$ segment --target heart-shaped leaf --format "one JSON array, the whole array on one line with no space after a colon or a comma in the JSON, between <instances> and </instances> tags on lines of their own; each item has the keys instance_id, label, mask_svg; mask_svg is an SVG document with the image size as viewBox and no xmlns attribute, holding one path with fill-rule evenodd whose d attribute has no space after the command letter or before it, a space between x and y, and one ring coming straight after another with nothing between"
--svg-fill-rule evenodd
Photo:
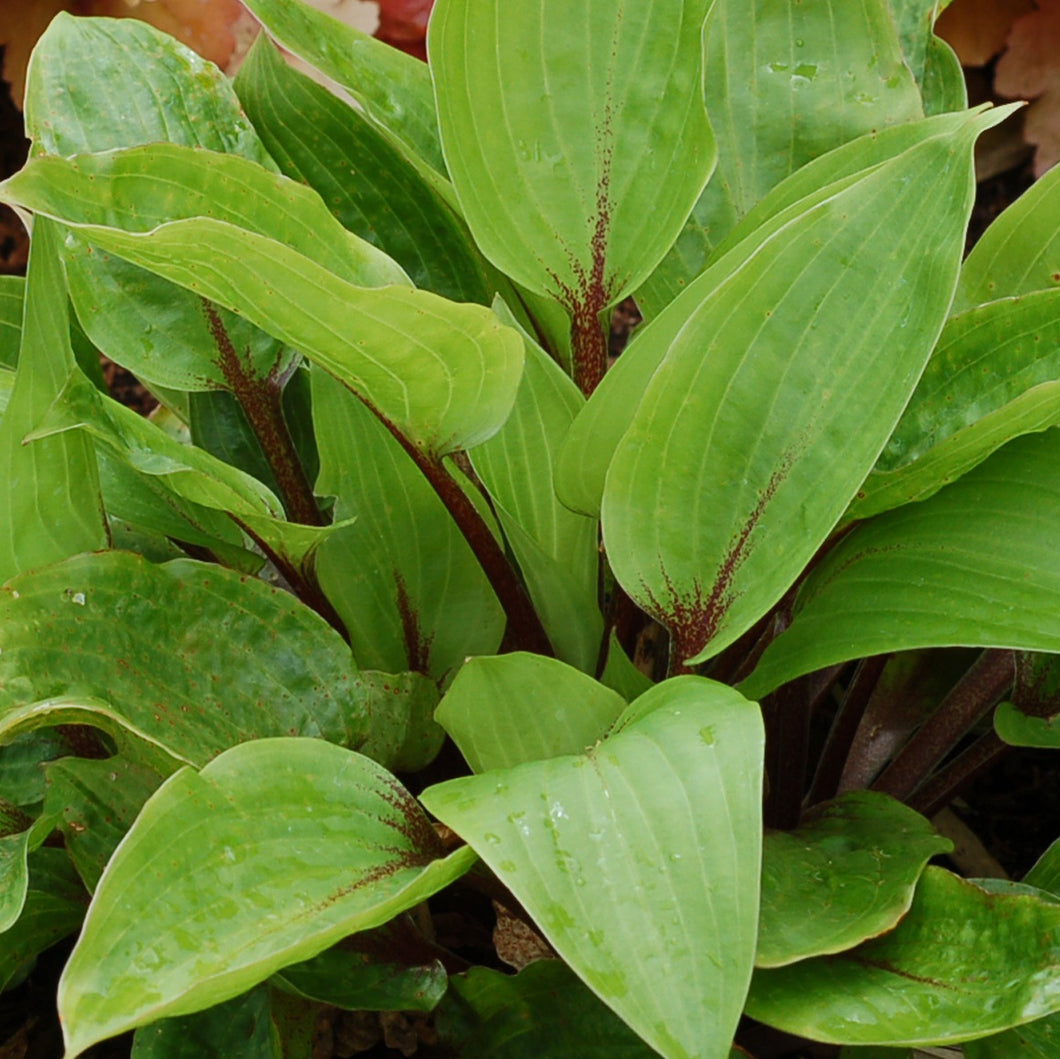
<instances>
[{"instance_id":1,"label":"heart-shaped leaf","mask_svg":"<svg viewBox=\"0 0 1060 1059\"><path fill-rule=\"evenodd\" d=\"M416 802L391 775L367 758L319 739L266 739L243 744L221 755L199 772L187 768L175 774L150 799L100 879L80 938L59 982L59 1003L68 1055L77 1056L92 1043L154 1020L198 1011L242 993L285 965L312 957L346 935L382 923L423 900L465 872L475 857L466 847L443 859L438 837Z\"/></svg>"},{"instance_id":2,"label":"heart-shaped leaf","mask_svg":"<svg viewBox=\"0 0 1060 1059\"><path fill-rule=\"evenodd\" d=\"M437 710L436 718L453 739L475 773L581 752L602 738L627 705L621 696L583 673L559 661L539 655L517 652L491 658L473 658L464 663Z\"/></svg>"},{"instance_id":3,"label":"heart-shaped leaf","mask_svg":"<svg viewBox=\"0 0 1060 1059\"><path fill-rule=\"evenodd\" d=\"M762 725L757 709L726 686L687 676L657 686L628 707L608 739L581 755L534 762L428 788L421 797L431 811L466 839L527 909L545 936L583 981L655 1049L672 1059L727 1057L751 970L756 934L761 833ZM667 989L658 989L660 968L666 968Z\"/></svg>"}]
</instances>

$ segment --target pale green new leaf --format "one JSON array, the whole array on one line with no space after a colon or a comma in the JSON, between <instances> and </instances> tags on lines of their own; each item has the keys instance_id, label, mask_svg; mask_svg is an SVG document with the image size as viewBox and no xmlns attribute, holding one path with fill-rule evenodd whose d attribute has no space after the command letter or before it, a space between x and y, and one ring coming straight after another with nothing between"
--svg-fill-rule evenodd
<instances>
[{"instance_id":1,"label":"pale green new leaf","mask_svg":"<svg viewBox=\"0 0 1060 1059\"><path fill-rule=\"evenodd\" d=\"M92 445L84 436L62 436L25 446L24 439L53 401L75 363L69 337L65 283L59 255L60 233L51 222L38 218L31 243L20 354L7 407L0 423L0 579L86 551L106 547L109 541L99 490L99 477Z\"/></svg>"},{"instance_id":2,"label":"pale green new leaf","mask_svg":"<svg viewBox=\"0 0 1060 1059\"><path fill-rule=\"evenodd\" d=\"M715 149L702 98L701 30L713 0L582 0L555 10L543 4L512 4L499 0L440 0L433 10L428 39L443 147L452 181L477 244L496 266L528 289L556 297L574 317L575 329L595 328L594 314L637 288L669 249L714 167Z\"/></svg>"},{"instance_id":3,"label":"pale green new leaf","mask_svg":"<svg viewBox=\"0 0 1060 1059\"><path fill-rule=\"evenodd\" d=\"M553 475L560 447L574 419L585 402L574 383L524 331L525 369L511 414L497 435L468 453L478 477L486 487L528 587L528 591L559 658L586 671L592 671L597 663L604 626L597 602L598 560L598 522L565 508L556 495ZM518 323L499 300L493 305L503 323L518 329Z\"/></svg>"},{"instance_id":4,"label":"pale green new leaf","mask_svg":"<svg viewBox=\"0 0 1060 1059\"><path fill-rule=\"evenodd\" d=\"M171 37L136 19L72 18L63 12L52 23L36 45L27 78L26 127L38 150L58 157L168 142L241 156L272 171L276 168L242 110L229 81L217 68ZM155 370L185 372L202 379L216 376L217 337L201 298L131 264L102 255L88 243L70 233L64 246L68 285L75 308L93 342L112 359L145 379ZM273 338L223 308L216 308L216 320L232 344L250 363L279 370L291 362L292 353ZM136 58L150 55L150 63Z\"/></svg>"},{"instance_id":5,"label":"pale green new leaf","mask_svg":"<svg viewBox=\"0 0 1060 1059\"><path fill-rule=\"evenodd\" d=\"M904 503L924 499L971 469L1016 436L1046 429L1060 420L1060 288L986 303L949 319L912 397L871 474L863 484L843 521L856 521Z\"/></svg>"},{"instance_id":6,"label":"pale green new leaf","mask_svg":"<svg viewBox=\"0 0 1060 1059\"><path fill-rule=\"evenodd\" d=\"M886 512L858 526L831 551L807 579L796 601L792 625L767 649L756 669L740 688L754 699L799 675L848 659L921 647L962 645L1060 652L1060 620L1055 603L1060 593L1060 486L1060 430L1017 438L969 473L928 500Z\"/></svg>"},{"instance_id":7,"label":"pale green new leaf","mask_svg":"<svg viewBox=\"0 0 1060 1059\"><path fill-rule=\"evenodd\" d=\"M954 314L982 303L1042 290L1055 290L1060 283L1060 167L1054 166L994 221L976 244L963 265L953 307Z\"/></svg>"},{"instance_id":8,"label":"pale green new leaf","mask_svg":"<svg viewBox=\"0 0 1060 1059\"><path fill-rule=\"evenodd\" d=\"M764 838L761 907L756 967L779 967L814 956L840 952L894 927L912 904L915 885L930 857L951 851L953 843L937 834L929 821L900 803L873 791L854 791L812 809L792 832L771 831Z\"/></svg>"},{"instance_id":9,"label":"pale green new leaf","mask_svg":"<svg viewBox=\"0 0 1060 1059\"><path fill-rule=\"evenodd\" d=\"M58 1002L69 1057L80 1055L90 1044L159 1018L192 1013L239 995L284 966L314 956L348 934L380 924L428 897L468 870L475 856L464 847L445 859L434 829L415 801L393 776L365 757L318 739L265 739L234 747L198 772L185 768L169 779L148 802L99 881L83 931L60 981Z\"/></svg>"},{"instance_id":10,"label":"pale green new leaf","mask_svg":"<svg viewBox=\"0 0 1060 1059\"><path fill-rule=\"evenodd\" d=\"M899 1045L960 1042L1035 1020L1060 1009L1060 905L1041 896L986 891L939 868L929 867L921 878L910 911L895 929L848 952L798 963L789 967L756 971L747 1004L747 1015L783 1030L824 1042Z\"/></svg>"},{"instance_id":11,"label":"pale green new leaf","mask_svg":"<svg viewBox=\"0 0 1060 1059\"><path fill-rule=\"evenodd\" d=\"M350 528L339 531L318 551L316 570L320 585L343 619L356 656L363 665L393 671L414 669L441 680L469 655L495 652L504 631L504 615L470 547L433 489L402 447L362 403L330 377L315 371L312 376L313 414L322 460L317 492L336 497L335 516L356 521Z\"/></svg>"},{"instance_id":12,"label":"pale green new leaf","mask_svg":"<svg viewBox=\"0 0 1060 1059\"><path fill-rule=\"evenodd\" d=\"M4 631L0 668L0 712L76 693L109 703L134 729L183 759L201 763L243 740L286 734L313 736L356 747L370 737L371 723L356 666L343 639L317 615L286 592L216 566L181 559L158 567L130 553L111 552L83 556L12 579L0 591L0 626Z\"/></svg>"},{"instance_id":13,"label":"pale green new leaf","mask_svg":"<svg viewBox=\"0 0 1060 1059\"><path fill-rule=\"evenodd\" d=\"M60 218L91 241L242 315L339 378L425 453L437 457L488 439L504 423L514 401L522 369L522 339L484 306L454 304L431 293L395 286L373 289L355 286L290 248L259 234L210 217L170 222L146 233L131 233L66 217Z\"/></svg>"},{"instance_id":14,"label":"pale green new leaf","mask_svg":"<svg viewBox=\"0 0 1060 1059\"><path fill-rule=\"evenodd\" d=\"M402 145L411 161L419 160L444 175L445 168L438 140L438 131L429 72L422 62L298 0L246 0L245 6L256 16L279 43L337 82L353 96L371 119L388 132Z\"/></svg>"},{"instance_id":15,"label":"pale green new leaf","mask_svg":"<svg viewBox=\"0 0 1060 1059\"><path fill-rule=\"evenodd\" d=\"M670 1059L727 1058L750 975L756 936L761 835L762 727L757 709L729 688L697 677L682 677L658 686L631 705L608 738L584 754L533 762L431 787L421 796L428 809L468 841L529 912L544 935L580 978L649 1044Z\"/></svg>"},{"instance_id":16,"label":"pale green new leaf","mask_svg":"<svg viewBox=\"0 0 1060 1059\"><path fill-rule=\"evenodd\" d=\"M517 652L495 657L471 658L463 665L436 711L436 720L446 729L475 773L582 752L601 739L626 707L626 700L591 677L559 661L534 654Z\"/></svg>"},{"instance_id":17,"label":"pale green new leaf","mask_svg":"<svg viewBox=\"0 0 1060 1059\"><path fill-rule=\"evenodd\" d=\"M698 304L657 369L609 468L602 507L604 541L616 576L636 603L670 629L680 659L701 662L734 640L782 595L825 539L890 435L941 330L956 280L972 196L972 147L975 137L999 115L967 115L964 128L926 141L872 170L790 220Z\"/></svg>"},{"instance_id":18,"label":"pale green new leaf","mask_svg":"<svg viewBox=\"0 0 1060 1059\"><path fill-rule=\"evenodd\" d=\"M802 167L778 185L733 230L712 255L710 265L655 317L637 330L630 345L606 375L575 420L562 449L556 471L556 489L563 502L574 510L595 514L599 512L606 472L619 441L627 429L649 382L678 333L702 301L760 250L779 230L808 209L842 191L873 168L934 137L956 135L966 124L968 116L961 114L903 124L870 134L836 149Z\"/></svg>"},{"instance_id":19,"label":"pale green new leaf","mask_svg":"<svg viewBox=\"0 0 1060 1059\"><path fill-rule=\"evenodd\" d=\"M919 93L906 64L886 0L823 0L801 4L779 4L771 0L717 0L707 25L705 87L707 110L718 141L718 167L672 251L648 283L636 295L644 315L654 317L706 264L710 254L736 224L773 186L816 157L864 134L924 116Z\"/></svg>"}]
</instances>

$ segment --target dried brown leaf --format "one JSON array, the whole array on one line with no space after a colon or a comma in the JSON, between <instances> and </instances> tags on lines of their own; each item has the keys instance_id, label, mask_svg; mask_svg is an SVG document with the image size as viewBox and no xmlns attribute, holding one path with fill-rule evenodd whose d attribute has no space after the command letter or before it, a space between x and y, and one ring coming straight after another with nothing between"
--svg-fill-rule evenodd
<instances>
[{"instance_id":1,"label":"dried brown leaf","mask_svg":"<svg viewBox=\"0 0 1060 1059\"><path fill-rule=\"evenodd\" d=\"M1034 9L1033 0L955 0L941 15L935 25L935 32L949 43L965 66L982 66L1003 50L1011 28L1016 19Z\"/></svg>"},{"instance_id":2,"label":"dried brown leaf","mask_svg":"<svg viewBox=\"0 0 1060 1059\"><path fill-rule=\"evenodd\" d=\"M1037 178L1060 160L1060 0L1038 0L1038 9L1022 17L1014 24L1009 39L1008 49L998 62L995 74L995 88L1001 95L1034 100L1025 113L1024 138L1035 146L1034 173Z\"/></svg>"}]
</instances>

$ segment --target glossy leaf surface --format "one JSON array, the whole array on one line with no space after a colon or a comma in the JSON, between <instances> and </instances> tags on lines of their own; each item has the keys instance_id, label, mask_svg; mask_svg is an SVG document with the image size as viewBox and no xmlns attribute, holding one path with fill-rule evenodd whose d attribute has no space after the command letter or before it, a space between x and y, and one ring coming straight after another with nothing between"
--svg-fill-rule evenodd
<instances>
[{"instance_id":1,"label":"glossy leaf surface","mask_svg":"<svg viewBox=\"0 0 1060 1059\"><path fill-rule=\"evenodd\" d=\"M560 960L543 960L533 963L514 977L480 966L450 979L450 993L437 1014L441 1040L459 1048L462 1056L490 1056L499 1059L535 1059L547 1055L576 1055L584 1059L649 1059L658 1055L609 1010Z\"/></svg>"},{"instance_id":2,"label":"glossy leaf surface","mask_svg":"<svg viewBox=\"0 0 1060 1059\"><path fill-rule=\"evenodd\" d=\"M425 179L391 141L358 110L349 106L325 88L294 70L261 38L241 66L235 85L249 116L283 172L315 188L344 226L383 250L402 265L416 286L458 301L489 302L484 263L462 221L430 181Z\"/></svg>"},{"instance_id":3,"label":"glossy leaf surface","mask_svg":"<svg viewBox=\"0 0 1060 1059\"><path fill-rule=\"evenodd\" d=\"M522 340L484 307L454 304L430 293L397 286L375 289L355 286L288 247L259 234L213 218L176 220L146 233L131 233L65 216L60 218L102 249L107 249L242 315L339 378L423 450L437 456L484 441L494 434L509 414L522 372ZM349 320L358 321L352 333Z\"/></svg>"},{"instance_id":4,"label":"glossy leaf surface","mask_svg":"<svg viewBox=\"0 0 1060 1059\"><path fill-rule=\"evenodd\" d=\"M1060 1008L1060 905L1024 894L991 894L938 868L928 868L922 877L909 913L893 931L847 952L755 974L747 1004L748 1015L788 1031L826 1042L894 1045L958 1042L1041 1018Z\"/></svg>"},{"instance_id":5,"label":"glossy leaf surface","mask_svg":"<svg viewBox=\"0 0 1060 1059\"><path fill-rule=\"evenodd\" d=\"M810 811L793 832L772 831L764 837L761 908L756 967L778 967L813 956L840 952L894 927L911 905L915 884L930 857L951 850L953 844L936 833L928 820L899 803L875 792L856 790Z\"/></svg>"},{"instance_id":6,"label":"glossy leaf surface","mask_svg":"<svg viewBox=\"0 0 1060 1059\"><path fill-rule=\"evenodd\" d=\"M38 955L52 945L78 929L84 917L87 897L67 854L61 849L43 847L29 856L29 884L21 916L11 928L0 934L0 989L6 989L18 984L32 969Z\"/></svg>"},{"instance_id":7,"label":"glossy leaf surface","mask_svg":"<svg viewBox=\"0 0 1060 1059\"><path fill-rule=\"evenodd\" d=\"M0 430L0 580L79 552L105 547L109 542L99 491L99 476L91 443L82 436L55 437L30 446L22 441L55 398L75 363L69 337L66 296L59 254L61 236L55 225L43 220L37 224L31 245L19 360Z\"/></svg>"},{"instance_id":8,"label":"glossy leaf surface","mask_svg":"<svg viewBox=\"0 0 1060 1059\"><path fill-rule=\"evenodd\" d=\"M856 3L834 0L798 5L777 4L767 0L717 0L707 24L704 85L708 113L718 141L718 167L676 244L651 280L638 293L638 304L652 318L706 266L709 256L734 226L773 186L816 157L865 133L923 116L920 97L908 68L885 0Z\"/></svg>"},{"instance_id":9,"label":"glossy leaf surface","mask_svg":"<svg viewBox=\"0 0 1060 1059\"><path fill-rule=\"evenodd\" d=\"M217 567L182 559L157 567L127 552L82 556L10 581L0 592L0 621L5 633L0 661L0 709L6 710L76 690L111 703L132 725L191 762L202 763L235 743L267 735L309 735L356 747L368 737L369 723L355 665L344 642L322 619L285 592Z\"/></svg>"},{"instance_id":10,"label":"glossy leaf surface","mask_svg":"<svg viewBox=\"0 0 1060 1059\"><path fill-rule=\"evenodd\" d=\"M518 652L500 656L469 659L461 668L438 709L435 717L455 742L475 773L582 752L601 739L627 706L620 695L581 672L556 660L533 654Z\"/></svg>"},{"instance_id":11,"label":"glossy leaf surface","mask_svg":"<svg viewBox=\"0 0 1060 1059\"><path fill-rule=\"evenodd\" d=\"M688 676L657 686L629 707L606 740L583 755L534 762L428 788L421 797L428 809L465 838L526 908L548 940L587 985L660 1053L670 1057L727 1056L742 1004L753 957L758 909L762 727L757 709L726 686ZM659 967L667 967L667 990L657 989Z\"/></svg>"},{"instance_id":12,"label":"glossy leaf surface","mask_svg":"<svg viewBox=\"0 0 1060 1059\"><path fill-rule=\"evenodd\" d=\"M969 116L963 130L919 144L793 218L697 306L654 375L608 470L602 510L604 539L617 578L636 602L670 629L680 659L700 662L735 639L781 596L826 537L888 438L942 327L956 278L971 196L971 147L977 133L997 115ZM896 185L909 191L911 199L895 199Z\"/></svg>"},{"instance_id":13,"label":"glossy leaf surface","mask_svg":"<svg viewBox=\"0 0 1060 1059\"><path fill-rule=\"evenodd\" d=\"M498 434L468 453L475 472L487 489L549 638L561 659L588 672L596 666L603 629L598 604L598 520L574 513L562 504L556 494L554 479L560 445L584 401L575 384L524 331L525 367L512 412ZM503 304L493 306L504 323L517 328L515 319Z\"/></svg>"},{"instance_id":14,"label":"glossy leaf surface","mask_svg":"<svg viewBox=\"0 0 1060 1059\"><path fill-rule=\"evenodd\" d=\"M164 775L144 763L118 756L102 760L66 757L45 766L48 785L45 807L58 815L67 853L89 891L94 891L103 870L144 804L163 781ZM178 767L174 761L171 771Z\"/></svg>"},{"instance_id":15,"label":"glossy leaf surface","mask_svg":"<svg viewBox=\"0 0 1060 1059\"><path fill-rule=\"evenodd\" d=\"M966 116L960 115L888 128L840 147L799 169L770 192L718 246L707 269L690 283L672 302L635 332L632 343L607 373L577 417L565 441L556 470L556 490L565 504L578 511L598 515L607 471L619 441L627 431L644 392L677 335L693 312L730 274L737 271L785 225L810 206L844 188L846 182L936 136L954 134L965 124Z\"/></svg>"},{"instance_id":16,"label":"glossy leaf surface","mask_svg":"<svg viewBox=\"0 0 1060 1059\"><path fill-rule=\"evenodd\" d=\"M1016 436L1046 429L1060 420L1060 292L1060 288L989 302L950 318L910 401L876 465L847 513L848 520L863 519L888 508L926 497L957 478Z\"/></svg>"},{"instance_id":17,"label":"glossy leaf surface","mask_svg":"<svg viewBox=\"0 0 1060 1059\"><path fill-rule=\"evenodd\" d=\"M220 71L171 37L135 19L70 18L64 13L54 20L37 45L28 81L25 128L40 150L59 157L165 142L241 156L274 171L275 167L242 110L229 82ZM201 381L216 376L219 351L213 317L207 315L201 298L127 262L102 255L87 242L69 233L63 245L68 284L77 313L94 343L112 359L148 377L153 370L187 372ZM290 362L291 353L273 338L223 308L216 308L216 321L231 341L232 348L267 370ZM87 92L84 86L102 77L101 86ZM151 55L151 62L136 61L136 55Z\"/></svg>"},{"instance_id":18,"label":"glossy leaf surface","mask_svg":"<svg viewBox=\"0 0 1060 1059\"><path fill-rule=\"evenodd\" d=\"M439 861L440 846L431 825L414 800L389 773L362 756L317 739L271 739L242 744L217 758L198 773L188 768L172 776L150 800L99 882L82 934L60 981L59 1003L69 1055L77 1055L94 1042L161 1017L192 1013L238 995L285 965L314 956L345 935L380 924L422 900L466 871L473 857L465 848Z\"/></svg>"},{"instance_id":19,"label":"glossy leaf surface","mask_svg":"<svg viewBox=\"0 0 1060 1059\"><path fill-rule=\"evenodd\" d=\"M429 26L429 46L445 160L476 243L496 266L528 289L556 297L575 317L575 327L595 326L594 314L624 296L641 283L673 242L713 168L716 153L702 98L701 29L712 0L629 0L617 6L610 0L583 0L557 19L547 7L490 0L439 0Z\"/></svg>"},{"instance_id":20,"label":"glossy leaf surface","mask_svg":"<svg viewBox=\"0 0 1060 1059\"><path fill-rule=\"evenodd\" d=\"M1055 290L1060 282L1060 169L1054 167L1013 203L993 222L973 249L963 266L953 309L958 312L982 303L1042 290Z\"/></svg>"},{"instance_id":21,"label":"glossy leaf surface","mask_svg":"<svg viewBox=\"0 0 1060 1059\"><path fill-rule=\"evenodd\" d=\"M423 63L298 0L247 0L245 6L259 19L278 42L342 85L361 105L369 116L398 140L413 159L418 158L440 173L446 172L440 149L430 76Z\"/></svg>"},{"instance_id":22,"label":"glossy leaf surface","mask_svg":"<svg viewBox=\"0 0 1060 1059\"><path fill-rule=\"evenodd\" d=\"M809 576L797 600L792 625L767 650L758 666L741 687L745 694L755 698L798 675L847 659L918 647L958 645L1006 647L1054 652L1060 650L1060 627L1054 603L1060 587L1055 531L1060 522L1060 432L1054 430L1014 440L975 469L928 500L879 515L851 531Z\"/></svg>"}]
</instances>

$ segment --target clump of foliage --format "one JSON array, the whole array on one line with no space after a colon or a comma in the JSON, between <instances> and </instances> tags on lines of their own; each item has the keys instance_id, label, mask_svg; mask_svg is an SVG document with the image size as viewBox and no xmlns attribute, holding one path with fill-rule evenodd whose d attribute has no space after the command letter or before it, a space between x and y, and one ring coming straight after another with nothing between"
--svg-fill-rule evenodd
<instances>
[{"instance_id":1,"label":"clump of foliage","mask_svg":"<svg viewBox=\"0 0 1060 1059\"><path fill-rule=\"evenodd\" d=\"M964 879L927 861L950 848L927 819L1010 745L1055 746L1060 622L1060 173L1050 173L997 220L962 264L976 138L1012 108L968 110L953 54L932 35L929 1L576 0L562 7L502 0L438 0L424 65L290 0L249 0L272 36L348 89L355 107L288 68L262 37L233 83L173 41L136 22L57 17L33 54L26 105L33 156L0 190L33 224L28 279L0 286L4 408L0 436L0 808L3 822L0 981L16 986L44 949L81 928L57 991L68 1056L133 1029L136 1054L304 1055L321 1007L432 1013L433 1054L476 1056L741 1056L762 1025L874 1057L960 1041L969 1059L1054 1054L1060 996L1060 850L1052 846L1022 883ZM513 976L451 929L491 897L502 910L498 950L512 959L513 922L532 929L543 958ZM162 403L150 422L115 403L98 386L97 350L133 371ZM633 294L647 321L608 371L607 326L612 307Z\"/></svg>"}]
</instances>

